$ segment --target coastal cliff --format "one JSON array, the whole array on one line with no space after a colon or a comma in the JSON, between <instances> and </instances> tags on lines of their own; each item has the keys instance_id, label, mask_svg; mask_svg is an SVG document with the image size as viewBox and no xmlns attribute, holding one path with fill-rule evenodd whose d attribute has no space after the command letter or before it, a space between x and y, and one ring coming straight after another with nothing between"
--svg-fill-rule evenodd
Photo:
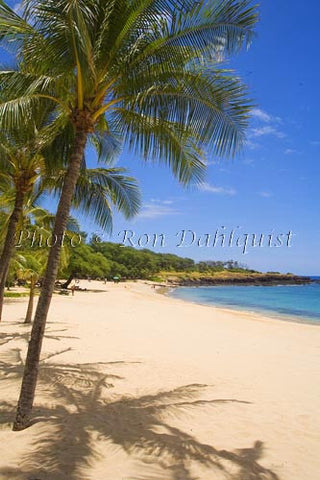
<instances>
[{"instance_id":1,"label":"coastal cliff","mask_svg":"<svg viewBox=\"0 0 320 480\"><path fill-rule=\"evenodd\" d=\"M191 273L182 275L179 273L172 275L165 275L166 281L169 285L184 286L203 286L226 285L261 285L265 286L280 285L298 285L311 283L311 278L307 277L290 274L270 273L256 273L220 272L219 273L206 275L207 274L200 274L202 275Z\"/></svg>"}]
</instances>

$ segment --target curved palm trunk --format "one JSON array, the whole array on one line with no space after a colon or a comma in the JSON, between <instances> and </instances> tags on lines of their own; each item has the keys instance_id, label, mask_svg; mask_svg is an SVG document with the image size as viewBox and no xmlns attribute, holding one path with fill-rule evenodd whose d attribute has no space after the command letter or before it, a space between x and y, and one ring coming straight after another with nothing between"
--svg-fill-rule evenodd
<instances>
[{"instance_id":1,"label":"curved palm trunk","mask_svg":"<svg viewBox=\"0 0 320 480\"><path fill-rule=\"evenodd\" d=\"M45 328L47 316L53 292L58 270L61 250L61 239L65 230L71 206L72 198L80 172L81 163L83 158L87 137L86 131L81 130L76 133L74 148L71 155L57 211L53 233L53 238L59 239L50 249L46 270L32 328L23 376L22 383L13 430L22 430L29 426L37 381L41 349Z\"/></svg>"},{"instance_id":2,"label":"curved palm trunk","mask_svg":"<svg viewBox=\"0 0 320 480\"><path fill-rule=\"evenodd\" d=\"M36 280L34 276L31 279L30 284L29 299L27 311L24 323L26 324L30 324L32 322L32 318L34 301L35 286Z\"/></svg>"},{"instance_id":3,"label":"curved palm trunk","mask_svg":"<svg viewBox=\"0 0 320 480\"><path fill-rule=\"evenodd\" d=\"M23 208L24 198L25 195L24 192L18 190L16 193L14 208L9 220L8 227L3 249L0 260L0 322L1 320L2 312L5 286L10 264L15 242L15 235L18 222Z\"/></svg>"},{"instance_id":4,"label":"curved palm trunk","mask_svg":"<svg viewBox=\"0 0 320 480\"><path fill-rule=\"evenodd\" d=\"M65 289L67 289L70 284L72 281L74 277L73 273L72 275L71 273L67 280L63 285L62 283L62 288Z\"/></svg>"}]
</instances>

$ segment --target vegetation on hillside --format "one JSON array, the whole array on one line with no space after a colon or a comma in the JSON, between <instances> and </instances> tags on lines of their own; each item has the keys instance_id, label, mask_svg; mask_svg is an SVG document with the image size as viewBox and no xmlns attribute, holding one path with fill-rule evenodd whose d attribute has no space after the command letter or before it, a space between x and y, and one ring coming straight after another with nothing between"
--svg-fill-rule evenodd
<instances>
[{"instance_id":1,"label":"vegetation on hillside","mask_svg":"<svg viewBox=\"0 0 320 480\"><path fill-rule=\"evenodd\" d=\"M107 242L97 243L91 242L88 244L83 244L78 246L71 251L70 260L67 268L61 271L61 275L71 280L73 278L85 278L89 277L93 279L102 278L111 279L115 276L125 279L145 279L163 281L170 275L212 275L217 273L226 271L239 272L248 272L247 268L232 260L226 262L216 261L201 262L197 263L193 260L189 258L185 258L169 253L157 253L147 249L138 250L131 247L125 247L119 244Z\"/></svg>"},{"instance_id":2,"label":"vegetation on hillside","mask_svg":"<svg viewBox=\"0 0 320 480\"><path fill-rule=\"evenodd\" d=\"M190 258L183 257L170 253L159 253L146 249L138 249L110 242L92 241L79 243L72 248L70 242L66 241L59 271L59 278L65 280L62 286L66 289L74 279L111 280L116 277L123 281L140 279L175 284L196 284L252 283L263 284L284 282L285 283L299 283L306 280L291 274L284 274L277 272L262 273L252 269L243 264L233 260L221 261L215 260L201 261L197 262ZM19 250L19 255L28 258L32 255L38 257L41 251L43 256L47 251L44 240L42 246L25 247ZM13 263L10 272L10 281L21 280L21 270L17 269ZM82 232L80 237L84 239L86 235Z\"/></svg>"}]
</instances>

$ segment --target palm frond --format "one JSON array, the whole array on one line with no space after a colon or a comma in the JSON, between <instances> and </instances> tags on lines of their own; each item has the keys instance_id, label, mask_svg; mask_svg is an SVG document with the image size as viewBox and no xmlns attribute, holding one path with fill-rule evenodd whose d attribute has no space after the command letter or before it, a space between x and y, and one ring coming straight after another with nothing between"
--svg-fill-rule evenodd
<instances>
[{"instance_id":1,"label":"palm frond","mask_svg":"<svg viewBox=\"0 0 320 480\"><path fill-rule=\"evenodd\" d=\"M140 193L136 182L134 178L126 176L126 170L119 168L112 168L108 169L88 169L80 175L74 197L74 206L81 211L92 216L94 221L102 228L111 231L112 229L112 206L127 218L133 217L139 211L140 203Z\"/></svg>"},{"instance_id":2,"label":"palm frond","mask_svg":"<svg viewBox=\"0 0 320 480\"><path fill-rule=\"evenodd\" d=\"M26 35L30 35L33 31L32 27L23 19L16 13L2 0L0 0L0 40L4 38L8 41L15 41L20 40L26 36Z\"/></svg>"},{"instance_id":3,"label":"palm frond","mask_svg":"<svg viewBox=\"0 0 320 480\"><path fill-rule=\"evenodd\" d=\"M135 179L126 175L126 170L121 168L99 168L95 169L86 169L81 172L74 194L72 207L76 210L92 217L92 220L102 228L108 231L112 231L113 208L122 213L127 219L133 216L139 211L140 203L140 193L137 183ZM58 195L64 182L65 171L61 171L60 173L52 176L46 183L46 188Z\"/></svg>"},{"instance_id":4,"label":"palm frond","mask_svg":"<svg viewBox=\"0 0 320 480\"><path fill-rule=\"evenodd\" d=\"M23 0L23 22L30 25L28 41L22 41L19 60L20 72L0 72L0 86L7 95L0 104L0 126L8 130L24 118L30 119L37 111L47 108L49 112L47 125L42 130L43 152L48 168L60 170L66 166L75 141L74 111L84 109L94 125L94 134L88 136L98 152L99 160L110 165L125 143L142 157L166 163L182 184L202 181L205 167L204 152L209 150L218 156L233 156L244 143L250 105L245 87L231 71L222 70L221 63L227 56L250 44L257 19L257 7L248 0L215 0L211 2L182 0ZM20 17L6 9L0 1L0 35L1 31L1 19L18 22ZM101 212L103 207L101 202L95 210ZM105 204L106 212L110 211L110 204ZM94 184L97 191L103 186ZM7 33L3 29L3 40Z\"/></svg>"},{"instance_id":5,"label":"palm frond","mask_svg":"<svg viewBox=\"0 0 320 480\"><path fill-rule=\"evenodd\" d=\"M183 128L178 129L178 125L165 120L160 120L152 116L144 115L123 109L124 110L120 110L121 118L120 122L124 130L124 136L126 136L128 148L132 149L137 155L142 154L145 160L149 160L166 164L172 171L174 175L182 184L186 185L191 182L196 183L200 183L204 178L206 168L202 151L197 145L196 140L186 134Z\"/></svg>"},{"instance_id":6,"label":"palm frond","mask_svg":"<svg viewBox=\"0 0 320 480\"><path fill-rule=\"evenodd\" d=\"M122 147L122 140L119 132L113 131L110 129L110 125L106 121L104 117L100 117L100 125L97 126L95 133L90 136L89 140L94 147L97 153L98 157L98 162L106 164L110 166L117 160L120 154Z\"/></svg>"},{"instance_id":7,"label":"palm frond","mask_svg":"<svg viewBox=\"0 0 320 480\"><path fill-rule=\"evenodd\" d=\"M23 122L27 123L32 120L31 111L36 99L29 96L23 96L18 98L17 98L0 104L0 128L7 129L14 129L19 126L23 126Z\"/></svg>"}]
</instances>

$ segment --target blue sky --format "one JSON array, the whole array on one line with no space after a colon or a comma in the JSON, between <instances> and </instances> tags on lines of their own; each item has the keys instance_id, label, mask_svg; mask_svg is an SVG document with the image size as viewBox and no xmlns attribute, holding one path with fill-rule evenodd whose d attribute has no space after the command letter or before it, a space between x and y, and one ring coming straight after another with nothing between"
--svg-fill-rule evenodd
<instances>
[{"instance_id":1,"label":"blue sky","mask_svg":"<svg viewBox=\"0 0 320 480\"><path fill-rule=\"evenodd\" d=\"M209 154L209 164L206 182L202 188L183 189L172 177L168 169L143 162L125 150L117 163L130 169L130 173L138 178L143 194L143 205L140 215L130 223L115 214L113 241L119 241L123 235L117 235L125 229L134 231L134 243L145 233L150 234L150 242L155 234L165 234L165 247L153 248L157 251L170 252L200 260L235 259L257 269L315 275L320 273L320 229L319 212L320 136L318 115L320 104L318 89L320 70L318 46L318 21L320 13L320 4L315 0L309 0L307 9L302 2L263 0L259 3L261 20L257 29L257 37L249 51L231 59L230 65L236 69L248 85L254 102L257 106L253 112L247 144L241 155L234 159L220 161ZM197 240L205 234L211 234L211 247L190 246L177 247L180 238L175 235L183 229L195 232ZM268 237L272 232L276 235L283 234L281 247L267 247ZM225 246L212 246L217 229L224 231L226 235ZM265 239L262 247L251 247L253 233L259 238L263 234ZM90 232L99 230L87 219L81 218L82 227ZM245 234L249 234L247 252L243 255ZM235 230L233 246L228 246L231 230ZM288 232L294 232L289 248L286 244ZM189 245L191 236L189 232L185 244ZM241 246L234 245L238 237ZM274 237L273 244L279 244Z\"/></svg>"}]
</instances>

